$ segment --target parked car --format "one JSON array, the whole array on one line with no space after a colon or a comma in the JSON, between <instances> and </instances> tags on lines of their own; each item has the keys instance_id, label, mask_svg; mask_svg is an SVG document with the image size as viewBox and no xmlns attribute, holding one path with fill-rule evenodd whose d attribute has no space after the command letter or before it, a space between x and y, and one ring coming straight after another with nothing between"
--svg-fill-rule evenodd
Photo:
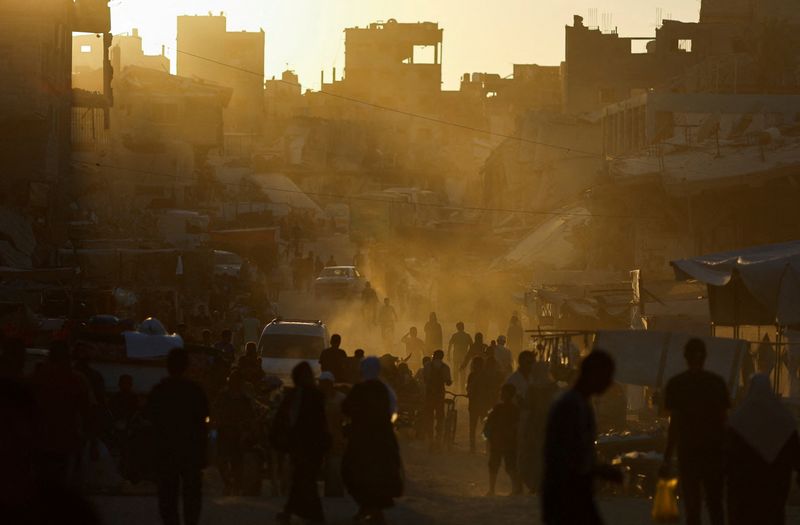
<instances>
[{"instance_id":1,"label":"parked car","mask_svg":"<svg viewBox=\"0 0 800 525\"><path fill-rule=\"evenodd\" d=\"M330 267L325 267L315 281L314 286L314 292L316 297L347 298L357 297L363 289L366 281L355 266L332 266Z\"/></svg>"},{"instance_id":2,"label":"parked car","mask_svg":"<svg viewBox=\"0 0 800 525\"><path fill-rule=\"evenodd\" d=\"M328 343L328 331L326 325L318 320L304 320L275 318L263 330L259 340L258 351L261 358L262 368L267 375L278 377L286 384L291 384L291 371L299 362L306 361L311 365L317 376L321 372L318 361L321 353Z\"/></svg>"}]
</instances>

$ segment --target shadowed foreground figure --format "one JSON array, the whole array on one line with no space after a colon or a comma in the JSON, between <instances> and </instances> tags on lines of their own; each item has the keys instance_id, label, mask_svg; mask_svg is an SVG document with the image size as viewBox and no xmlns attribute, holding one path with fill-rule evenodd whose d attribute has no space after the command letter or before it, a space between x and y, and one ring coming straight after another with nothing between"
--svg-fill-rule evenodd
<instances>
[{"instance_id":1,"label":"shadowed foreground figure","mask_svg":"<svg viewBox=\"0 0 800 525\"><path fill-rule=\"evenodd\" d=\"M731 415L727 440L727 499L730 525L783 525L785 521L785 507L790 488L793 470L800 474L800 442L798 436L796 419L773 392L768 375L758 374L752 377L747 396L737 410Z\"/></svg>"},{"instance_id":2,"label":"shadowed foreground figure","mask_svg":"<svg viewBox=\"0 0 800 525\"><path fill-rule=\"evenodd\" d=\"M352 420L347 446L344 453L342 476L350 494L360 507L355 520L367 520L372 523L384 523L383 510L393 506L393 499L403 494L403 468L398 445L392 423L392 417L396 410L396 399L393 392L379 379L380 361L373 356L363 361L361 367L363 382L355 385L343 403L343 413Z\"/></svg>"},{"instance_id":3,"label":"shadowed foreground figure","mask_svg":"<svg viewBox=\"0 0 800 525\"><path fill-rule=\"evenodd\" d=\"M591 397L601 395L613 384L615 366L611 356L600 350L594 350L583 360L577 382L552 405L548 418L544 450L544 460L545 464L542 497L543 522L548 525L598 525L603 523L594 500L593 485L597 478L619 483L623 480L621 472L608 465L597 465L595 447L596 427Z\"/></svg>"},{"instance_id":4,"label":"shadowed foreground figure","mask_svg":"<svg viewBox=\"0 0 800 525\"><path fill-rule=\"evenodd\" d=\"M665 387L664 408L671 414L667 445L664 457L664 473L669 472L673 449L677 447L679 480L685 508L687 525L701 525L702 504L705 500L711 525L724 525L723 499L724 475L724 452L723 447L729 398L725 381L719 376L703 369L706 357L705 343L699 339L691 339L686 344L684 352L688 370L670 379Z\"/></svg>"},{"instance_id":5,"label":"shadowed foreground figure","mask_svg":"<svg viewBox=\"0 0 800 525\"><path fill-rule=\"evenodd\" d=\"M301 362L291 371L294 387L287 395L278 410L273 431L273 444L278 450L288 453L291 466L291 480L288 499L283 510L277 517L278 523L289 523L294 515L312 523L324 523L324 514L317 481L325 455L330 447L331 441L325 416L325 396L316 388L313 372L308 362Z\"/></svg>"},{"instance_id":6,"label":"shadowed foreground figure","mask_svg":"<svg viewBox=\"0 0 800 525\"><path fill-rule=\"evenodd\" d=\"M187 525L199 524L202 502L202 469L206 466L207 420L209 413L208 401L201 386L183 377L189 366L188 353L183 349L177 348L170 351L167 362L169 376L154 387L149 396L145 410L145 416L153 424L159 510L164 525L177 525L181 523L179 513L179 502L181 494L183 499L183 523Z\"/></svg>"}]
</instances>

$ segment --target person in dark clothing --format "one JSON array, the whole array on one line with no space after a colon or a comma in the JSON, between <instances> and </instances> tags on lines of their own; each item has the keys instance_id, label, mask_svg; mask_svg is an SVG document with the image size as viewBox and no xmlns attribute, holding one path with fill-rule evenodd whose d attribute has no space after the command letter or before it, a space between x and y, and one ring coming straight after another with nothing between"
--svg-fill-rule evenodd
<instances>
[{"instance_id":1,"label":"person in dark clothing","mask_svg":"<svg viewBox=\"0 0 800 525\"><path fill-rule=\"evenodd\" d=\"M484 429L484 434L489 442L489 487L488 496L495 495L497 476L501 463L504 463L506 471L512 482L512 494L519 494L519 481L516 468L517 460L517 439L520 411L514 402L516 390L512 384L504 384L501 390L501 401L489 412Z\"/></svg>"},{"instance_id":2,"label":"person in dark clothing","mask_svg":"<svg viewBox=\"0 0 800 525\"><path fill-rule=\"evenodd\" d=\"M346 365L348 356L344 350L340 348L341 344L341 336L338 334L333 334L330 339L330 346L322 351L319 360L320 367L322 372L331 372L337 378L344 378L346 375Z\"/></svg>"},{"instance_id":3,"label":"person in dark clothing","mask_svg":"<svg viewBox=\"0 0 800 525\"><path fill-rule=\"evenodd\" d=\"M403 494L403 467L399 449L392 423L393 416L396 411L396 400L390 388L380 380L380 361L374 357L363 360L361 368L363 381L354 386L344 401L342 407L343 413L352 420L349 437L344 453L342 475L348 491L360 507L355 519L377 524L384 523L383 510L394 505L393 499Z\"/></svg>"},{"instance_id":4,"label":"person in dark clothing","mask_svg":"<svg viewBox=\"0 0 800 525\"><path fill-rule=\"evenodd\" d=\"M183 524L188 525L198 525L200 517L202 504L202 471L206 464L207 424L209 409L207 397L200 385L184 377L189 365L189 357L186 349L176 348L170 351L167 359L168 377L155 386L149 395L144 412L146 419L152 423L155 436L155 460L158 490L159 511L164 525L180 525L179 501L181 494L183 501Z\"/></svg>"},{"instance_id":5,"label":"person in dark clothing","mask_svg":"<svg viewBox=\"0 0 800 525\"><path fill-rule=\"evenodd\" d=\"M727 411L730 405L726 384L721 377L703 369L706 357L705 343L699 339L690 339L685 346L684 355L688 366L688 370L670 379L666 385L664 397L664 409L670 416L670 423L662 473L670 472L673 452L677 447L678 459L678 471L686 514L686 525L700 525L702 504L705 499L711 525L720 525L724 523L723 493L724 475L724 441Z\"/></svg>"},{"instance_id":6,"label":"person in dark clothing","mask_svg":"<svg viewBox=\"0 0 800 525\"><path fill-rule=\"evenodd\" d=\"M325 397L316 387L313 371L307 362L301 362L292 371L294 388L287 393L278 410L272 432L273 444L278 450L288 454L291 465L291 480L288 499L282 512L276 516L279 523L290 523L293 515L312 523L324 523L324 513L317 485L317 481L325 455L330 447L331 441L325 415Z\"/></svg>"},{"instance_id":7,"label":"person in dark clothing","mask_svg":"<svg viewBox=\"0 0 800 525\"><path fill-rule=\"evenodd\" d=\"M411 327L408 333L401 338L401 342L404 343L406 350L406 354L405 361L415 368L421 367L422 360L426 352L426 344L418 336L418 332L416 327Z\"/></svg>"},{"instance_id":8,"label":"person in dark clothing","mask_svg":"<svg viewBox=\"0 0 800 525\"><path fill-rule=\"evenodd\" d=\"M518 356L524 349L524 332L523 327L517 314L515 312L510 319L506 334L507 336L508 346L514 356Z\"/></svg>"},{"instance_id":9,"label":"person in dark clothing","mask_svg":"<svg viewBox=\"0 0 800 525\"><path fill-rule=\"evenodd\" d=\"M121 374L118 380L118 391L110 397L109 406L112 418L115 423L120 422L127 423L138 411L140 407L139 397L133 391L133 377L128 374Z\"/></svg>"},{"instance_id":10,"label":"person in dark clothing","mask_svg":"<svg viewBox=\"0 0 800 525\"><path fill-rule=\"evenodd\" d=\"M434 444L440 443L443 438L444 424L444 411L446 387L452 385L452 380L449 367L443 361L445 353L441 350L437 350L433 355L431 363L426 367L424 372L425 386L424 408L426 420L432 423L435 422L435 427Z\"/></svg>"},{"instance_id":11,"label":"person in dark clothing","mask_svg":"<svg viewBox=\"0 0 800 525\"><path fill-rule=\"evenodd\" d=\"M732 413L729 423L726 446L727 494L728 517L730 525L782 525L786 523L785 508L791 485L792 473L796 471L800 483L800 441L797 430L797 420L773 392L769 378L766 374L757 374L751 377L749 390L741 405Z\"/></svg>"},{"instance_id":12,"label":"person in dark clothing","mask_svg":"<svg viewBox=\"0 0 800 525\"><path fill-rule=\"evenodd\" d=\"M466 369L469 364L466 360L469 351L473 344L472 338L465 330L463 321L456 324L456 332L452 334L448 344L448 360L452 365L456 371L456 383L461 388L465 387L466 379Z\"/></svg>"},{"instance_id":13,"label":"person in dark clothing","mask_svg":"<svg viewBox=\"0 0 800 525\"><path fill-rule=\"evenodd\" d=\"M474 342L471 343L467 352L463 359L460 363L455 363L461 370L465 370L469 367L471 363L476 357L480 357L484 359L487 357L487 346L483 340L483 334L479 332L476 332Z\"/></svg>"},{"instance_id":14,"label":"person in dark clothing","mask_svg":"<svg viewBox=\"0 0 800 525\"><path fill-rule=\"evenodd\" d=\"M239 495L242 485L244 445L250 431L255 412L252 401L247 397L242 389L244 380L242 373L238 370L234 370L228 378L227 385L219 394L214 403L212 413L212 420L218 431L218 444L217 465L224 483L225 496Z\"/></svg>"},{"instance_id":15,"label":"person in dark clothing","mask_svg":"<svg viewBox=\"0 0 800 525\"><path fill-rule=\"evenodd\" d=\"M436 350L443 348L443 336L442 327L438 320L437 316L435 312L431 312L428 321L424 326L425 340L425 345L426 353L431 354Z\"/></svg>"},{"instance_id":16,"label":"person in dark clothing","mask_svg":"<svg viewBox=\"0 0 800 525\"><path fill-rule=\"evenodd\" d=\"M483 358L478 357L472 360L471 367L471 371L467 383L467 391L468 399L470 452L474 453L476 449L475 435L478 423L483 420L495 400L494 392L491 391L492 386L484 368L484 363Z\"/></svg>"},{"instance_id":17,"label":"person in dark clothing","mask_svg":"<svg viewBox=\"0 0 800 525\"><path fill-rule=\"evenodd\" d=\"M214 345L214 349L218 350L223 358L229 365L233 363L235 359L236 350L232 342L233 335L231 329L226 329L221 332L221 340Z\"/></svg>"},{"instance_id":18,"label":"person in dark clothing","mask_svg":"<svg viewBox=\"0 0 800 525\"><path fill-rule=\"evenodd\" d=\"M251 341L245 345L245 354L238 360L237 368L245 382L255 385L265 378L265 373L262 367L261 359L258 356L256 343Z\"/></svg>"},{"instance_id":19,"label":"person in dark clothing","mask_svg":"<svg viewBox=\"0 0 800 525\"><path fill-rule=\"evenodd\" d=\"M594 350L582 361L578 378L574 386L560 397L552 406L548 416L544 449L544 476L541 493L543 522L547 525L601 525L603 522L594 500L593 487L596 478L619 483L623 480L619 470L609 465L597 465L595 448L596 426L590 398L603 394L612 384L615 366L613 359L601 350Z\"/></svg>"}]
</instances>

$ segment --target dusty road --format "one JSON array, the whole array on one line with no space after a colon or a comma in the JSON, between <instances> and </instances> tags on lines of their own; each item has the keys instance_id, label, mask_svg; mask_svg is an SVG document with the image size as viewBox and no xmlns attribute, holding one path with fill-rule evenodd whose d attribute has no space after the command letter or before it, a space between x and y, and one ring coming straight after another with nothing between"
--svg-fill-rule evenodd
<instances>
[{"instance_id":1,"label":"dusty road","mask_svg":"<svg viewBox=\"0 0 800 525\"><path fill-rule=\"evenodd\" d=\"M535 498L498 496L489 498L483 496L486 490L485 457L459 452L431 454L416 444L404 446L407 475L407 494L387 516L390 523L398 525L461 525L476 524L529 525L539 523L538 504ZM203 525L259 525L274 523L274 516L281 508L282 500L265 496L260 498L222 498L218 478L212 469L207 474ZM96 496L94 500L106 525L138 525L158 523L158 519L155 496L150 495L137 496ZM645 500L614 498L601 501L608 525L649 524L649 503ZM350 517L355 513L355 507L349 499L329 499L324 501L328 522L333 525L351 523ZM508 483L501 478L498 489L501 494L508 491Z\"/></svg>"}]
</instances>

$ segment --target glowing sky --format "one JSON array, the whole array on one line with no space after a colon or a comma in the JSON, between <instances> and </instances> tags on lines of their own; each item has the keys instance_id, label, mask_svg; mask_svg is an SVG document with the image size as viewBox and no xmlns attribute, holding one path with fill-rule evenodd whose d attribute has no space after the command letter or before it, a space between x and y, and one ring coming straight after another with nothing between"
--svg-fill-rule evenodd
<instances>
[{"instance_id":1,"label":"glowing sky","mask_svg":"<svg viewBox=\"0 0 800 525\"><path fill-rule=\"evenodd\" d=\"M337 67L337 76L341 76L344 65L344 27L366 26L370 22L394 18L401 22L434 21L444 28L444 87L456 90L460 75L465 72L496 72L505 76L511 73L513 63L536 63L556 66L563 58L564 26L572 23L572 14L581 14L589 23L589 8L597 8L598 25L603 21L602 13L611 13L621 35L648 36L654 33L657 7L661 7L665 18L669 13L674 20L697 21L700 4L697 0L111 0L112 33L126 33L135 27L139 28L147 53L160 53L162 43L166 46L174 68L176 16L182 14L226 13L229 31L265 29L266 35L266 77L280 74L287 66L299 73L302 84L312 88L319 88L320 70L326 70L326 80L330 80L332 67Z\"/></svg>"}]
</instances>

